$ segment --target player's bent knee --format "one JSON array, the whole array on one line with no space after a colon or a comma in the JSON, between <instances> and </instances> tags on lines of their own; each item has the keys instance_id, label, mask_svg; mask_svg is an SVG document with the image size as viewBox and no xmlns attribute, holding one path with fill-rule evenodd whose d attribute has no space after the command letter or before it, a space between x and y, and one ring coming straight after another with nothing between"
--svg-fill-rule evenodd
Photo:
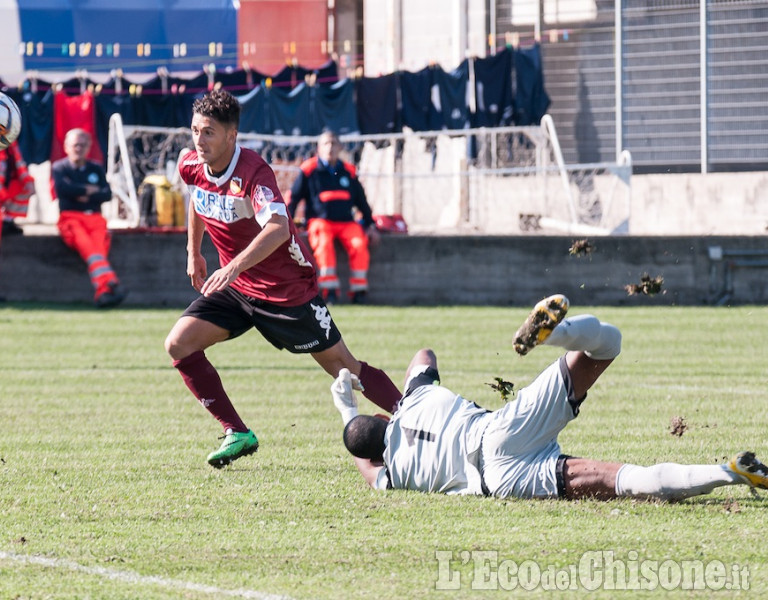
<instances>
[{"instance_id":1,"label":"player's bent knee","mask_svg":"<svg viewBox=\"0 0 768 600\"><path fill-rule=\"evenodd\" d=\"M172 358L176 359L183 358L179 355L181 352L181 348L177 337L173 332L169 333L164 342L164 346L165 350Z\"/></svg>"},{"instance_id":2,"label":"player's bent knee","mask_svg":"<svg viewBox=\"0 0 768 600\"><path fill-rule=\"evenodd\" d=\"M166 338L164 344L165 349L169 356L175 360L179 360L199 349L197 345L189 343L187 333L185 329L179 329L178 323L169 333Z\"/></svg>"},{"instance_id":3,"label":"player's bent knee","mask_svg":"<svg viewBox=\"0 0 768 600\"><path fill-rule=\"evenodd\" d=\"M411 362L413 364L425 364L431 366L435 366L436 360L436 356L433 350L429 348L422 348L416 352Z\"/></svg>"},{"instance_id":4,"label":"player's bent knee","mask_svg":"<svg viewBox=\"0 0 768 600\"><path fill-rule=\"evenodd\" d=\"M606 353L610 354L612 359L616 357L621 353L622 335L618 328L610 324L606 324L603 333L606 339Z\"/></svg>"},{"instance_id":5,"label":"player's bent knee","mask_svg":"<svg viewBox=\"0 0 768 600\"><path fill-rule=\"evenodd\" d=\"M597 360L610 360L616 358L621 352L622 334L618 328L610 324L601 323L599 346L593 350L586 353L590 358Z\"/></svg>"}]
</instances>

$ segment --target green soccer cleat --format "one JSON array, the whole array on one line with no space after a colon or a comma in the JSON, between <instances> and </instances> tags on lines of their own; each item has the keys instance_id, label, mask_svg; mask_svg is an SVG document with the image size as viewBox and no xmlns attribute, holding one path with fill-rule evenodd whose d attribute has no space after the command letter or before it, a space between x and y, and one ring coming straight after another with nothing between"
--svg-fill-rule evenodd
<instances>
[{"instance_id":1,"label":"green soccer cleat","mask_svg":"<svg viewBox=\"0 0 768 600\"><path fill-rule=\"evenodd\" d=\"M768 490L768 467L759 460L758 460L753 452L742 452L729 461L728 466L730 470L746 479L749 484L754 488L764 489Z\"/></svg>"},{"instance_id":2,"label":"green soccer cleat","mask_svg":"<svg viewBox=\"0 0 768 600\"><path fill-rule=\"evenodd\" d=\"M525 355L536 346L541 344L549 337L553 330L564 318L569 307L569 300L563 295L557 294L546 298L537 303L515 335L513 345L516 352L521 355Z\"/></svg>"},{"instance_id":3,"label":"green soccer cleat","mask_svg":"<svg viewBox=\"0 0 768 600\"><path fill-rule=\"evenodd\" d=\"M222 468L238 458L252 454L258 450L259 444L258 440L255 434L250 430L246 432L235 432L230 429L227 429L223 438L223 441L219 449L209 454L206 461L214 468Z\"/></svg>"}]
</instances>

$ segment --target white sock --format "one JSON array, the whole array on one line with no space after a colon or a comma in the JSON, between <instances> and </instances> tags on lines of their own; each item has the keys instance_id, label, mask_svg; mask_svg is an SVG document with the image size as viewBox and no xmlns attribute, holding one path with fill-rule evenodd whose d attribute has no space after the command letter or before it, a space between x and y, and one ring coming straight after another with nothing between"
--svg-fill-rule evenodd
<instances>
[{"instance_id":1,"label":"white sock","mask_svg":"<svg viewBox=\"0 0 768 600\"><path fill-rule=\"evenodd\" d=\"M588 357L598 360L609 360L617 357L620 352L622 336L619 330L614 326L600 321L594 315L579 315L564 319L552 332L543 344L561 347L573 351L584 351Z\"/></svg>"},{"instance_id":2,"label":"white sock","mask_svg":"<svg viewBox=\"0 0 768 600\"><path fill-rule=\"evenodd\" d=\"M626 464L619 469L616 478L615 489L617 496L647 497L665 500L677 500L709 493L717 487L744 483L744 479L723 465L684 465L672 463L662 463L648 467Z\"/></svg>"}]
</instances>

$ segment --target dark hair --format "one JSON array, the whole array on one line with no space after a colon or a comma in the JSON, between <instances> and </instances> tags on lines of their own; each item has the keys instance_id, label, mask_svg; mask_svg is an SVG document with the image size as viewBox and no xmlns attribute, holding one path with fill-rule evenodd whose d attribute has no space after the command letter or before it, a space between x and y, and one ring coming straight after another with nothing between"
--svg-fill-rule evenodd
<instances>
[{"instance_id":1,"label":"dark hair","mask_svg":"<svg viewBox=\"0 0 768 600\"><path fill-rule=\"evenodd\" d=\"M361 458L373 460L381 460L385 449L384 439L388 422L381 418L367 415L358 415L348 422L344 430L343 439L346 449L354 456Z\"/></svg>"},{"instance_id":2,"label":"dark hair","mask_svg":"<svg viewBox=\"0 0 768 600\"><path fill-rule=\"evenodd\" d=\"M215 89L194 101L193 106L193 113L212 118L225 125L233 125L236 129L239 125L240 109L240 104L235 97L225 90L219 89Z\"/></svg>"}]
</instances>

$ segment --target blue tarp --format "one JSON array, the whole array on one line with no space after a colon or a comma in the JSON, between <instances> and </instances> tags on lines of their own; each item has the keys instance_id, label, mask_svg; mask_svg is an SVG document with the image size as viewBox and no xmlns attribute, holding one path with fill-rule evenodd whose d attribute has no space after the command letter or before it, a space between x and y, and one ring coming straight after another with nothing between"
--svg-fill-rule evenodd
<instances>
[{"instance_id":1,"label":"blue tarp","mask_svg":"<svg viewBox=\"0 0 768 600\"><path fill-rule=\"evenodd\" d=\"M184 70L185 64L196 69L201 63L214 62L220 68L237 66L237 10L231 0L51 0L18 0L21 40L27 43L23 64L26 70L70 70L82 68L101 71L119 68L126 72L151 72L162 66L175 70Z\"/></svg>"}]
</instances>

